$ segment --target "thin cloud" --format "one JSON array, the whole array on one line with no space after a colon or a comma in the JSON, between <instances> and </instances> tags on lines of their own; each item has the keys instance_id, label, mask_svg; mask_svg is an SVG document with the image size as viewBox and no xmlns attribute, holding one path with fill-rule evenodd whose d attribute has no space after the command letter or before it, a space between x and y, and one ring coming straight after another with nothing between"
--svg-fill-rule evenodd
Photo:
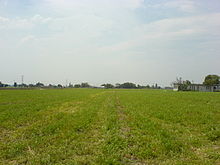
<instances>
[{"instance_id":1,"label":"thin cloud","mask_svg":"<svg viewBox=\"0 0 220 165\"><path fill-rule=\"evenodd\" d=\"M157 45L158 47L162 41L166 40L170 43L173 39L176 43L176 40L180 40L184 39L185 40L189 39L193 40L199 36L199 38L204 37L220 36L220 24L217 20L219 19L220 15L220 13L215 13L213 14L207 14L202 16L198 16L178 18L166 19L158 21L143 25L133 29L134 30L130 33L135 33L136 38L132 38L131 40L118 43L114 45L109 46L105 46L101 48L100 49L101 52L114 52L129 51L136 50L135 48L141 46L139 45L143 45L146 49L149 49L148 45L151 45L151 43L157 43L154 48L157 49ZM220 40L216 40L216 42L219 42ZM203 23L206 22L206 24ZM211 31L209 30L212 29Z\"/></svg>"},{"instance_id":2,"label":"thin cloud","mask_svg":"<svg viewBox=\"0 0 220 165\"><path fill-rule=\"evenodd\" d=\"M20 46L24 44L28 44L32 43L34 43L32 42L37 40L35 36L31 35L29 35L21 39L19 44Z\"/></svg>"},{"instance_id":3,"label":"thin cloud","mask_svg":"<svg viewBox=\"0 0 220 165\"><path fill-rule=\"evenodd\" d=\"M173 9L171 8L175 9L185 12L195 12L197 9L196 2L195 4L194 0L171 0L173 1L169 1L157 4L151 5L150 5L151 7L160 8Z\"/></svg>"},{"instance_id":4,"label":"thin cloud","mask_svg":"<svg viewBox=\"0 0 220 165\"><path fill-rule=\"evenodd\" d=\"M144 3L144 0L119 0L115 1L101 0L96 0L92 1L88 0L80 0L82 1L74 0L44 0L45 5L46 5L59 9L66 9L81 8L85 8L90 7L88 8L97 7L95 8L102 7L119 8L125 8L134 9L142 7Z\"/></svg>"},{"instance_id":5,"label":"thin cloud","mask_svg":"<svg viewBox=\"0 0 220 165\"><path fill-rule=\"evenodd\" d=\"M0 0L0 4L2 4L5 8L8 4L8 0Z\"/></svg>"}]
</instances>

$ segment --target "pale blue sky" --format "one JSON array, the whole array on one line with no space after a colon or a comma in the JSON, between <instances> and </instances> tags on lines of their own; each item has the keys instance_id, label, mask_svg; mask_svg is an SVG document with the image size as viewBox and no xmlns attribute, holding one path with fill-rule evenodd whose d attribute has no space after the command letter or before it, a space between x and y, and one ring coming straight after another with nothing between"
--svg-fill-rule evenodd
<instances>
[{"instance_id":1,"label":"pale blue sky","mask_svg":"<svg viewBox=\"0 0 220 165\"><path fill-rule=\"evenodd\" d=\"M83 82L88 82L95 85L99 85L103 83L120 83L128 81L145 85L156 83L163 86L168 85L178 76L201 84L206 74L220 74L220 0L214 0L101 0L8 0L0 0L0 81L7 83L13 83L14 80L20 83L21 79L21 75L25 75L25 83L35 83L39 81L44 83L65 84L66 79L73 84Z\"/></svg>"}]
</instances>

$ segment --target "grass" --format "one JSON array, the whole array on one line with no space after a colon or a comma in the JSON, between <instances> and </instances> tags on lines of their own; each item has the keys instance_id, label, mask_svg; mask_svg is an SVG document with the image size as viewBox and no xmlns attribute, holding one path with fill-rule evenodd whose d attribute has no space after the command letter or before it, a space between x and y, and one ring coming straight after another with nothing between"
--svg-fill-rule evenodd
<instances>
[{"instance_id":1,"label":"grass","mask_svg":"<svg viewBox=\"0 0 220 165\"><path fill-rule=\"evenodd\" d=\"M163 90L115 90L93 89L58 89L56 90L8 90L0 91L0 164L4 165L7 164L15 165L20 164L37 165L72 164L164 164L168 165L173 164L220 164L220 97L219 93L179 92L175 92Z\"/></svg>"}]
</instances>

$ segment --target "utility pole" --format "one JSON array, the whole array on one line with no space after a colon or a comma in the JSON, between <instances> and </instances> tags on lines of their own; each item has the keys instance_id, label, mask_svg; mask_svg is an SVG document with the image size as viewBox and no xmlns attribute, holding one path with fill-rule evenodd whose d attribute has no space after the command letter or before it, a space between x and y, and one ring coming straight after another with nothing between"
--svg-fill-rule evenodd
<instances>
[{"instance_id":1,"label":"utility pole","mask_svg":"<svg viewBox=\"0 0 220 165\"><path fill-rule=\"evenodd\" d=\"M24 75L21 76L21 82L23 87L24 81Z\"/></svg>"}]
</instances>

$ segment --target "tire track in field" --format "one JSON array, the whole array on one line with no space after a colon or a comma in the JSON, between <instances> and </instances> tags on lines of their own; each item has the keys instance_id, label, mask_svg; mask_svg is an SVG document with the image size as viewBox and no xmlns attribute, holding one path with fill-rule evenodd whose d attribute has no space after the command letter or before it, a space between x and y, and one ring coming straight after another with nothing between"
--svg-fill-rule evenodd
<instances>
[{"instance_id":1,"label":"tire track in field","mask_svg":"<svg viewBox=\"0 0 220 165\"><path fill-rule=\"evenodd\" d=\"M128 114L126 113L125 108L121 103L119 98L116 93L115 96L115 100L116 110L118 114L118 118L120 125L120 135L123 140L126 141L126 145L123 152L124 152L123 155L121 162L123 164L133 164L138 165L147 164L142 160L141 160L134 155L130 150L133 146L132 141L131 143L132 135L131 128L129 127L128 122L132 122Z\"/></svg>"},{"instance_id":2,"label":"tire track in field","mask_svg":"<svg viewBox=\"0 0 220 165\"><path fill-rule=\"evenodd\" d=\"M126 116L122 111L123 111L121 106L120 108L121 112L119 117L118 109L116 105L115 92L116 91L107 91L109 92L104 92L105 96L104 94L105 99L103 101L101 108L99 109L96 121L91 127L91 128L87 133L85 136L85 141L84 145L88 147L90 153L86 155L80 155L77 159L79 164L114 164L120 162L120 164L128 164L123 161L121 161L122 159L121 155L123 151L121 149L120 150L121 144L119 146L118 142L123 141L126 137L125 133L121 133L124 132L130 132L125 129L130 129L127 127L122 127L120 126L118 121L121 120L125 120ZM101 95L95 95L98 97ZM84 160L85 161L80 161L80 160Z\"/></svg>"},{"instance_id":3,"label":"tire track in field","mask_svg":"<svg viewBox=\"0 0 220 165\"><path fill-rule=\"evenodd\" d=\"M97 113L97 117L95 121L88 131L84 136L83 145L86 150L83 154L78 154L80 155L75 156L76 162L76 164L127 164L121 161L122 157L124 145L124 138L121 137L120 127L119 123L118 114L115 102L115 92L113 91L108 91L105 95L101 97L103 101ZM98 98L101 95L97 95Z\"/></svg>"},{"instance_id":4,"label":"tire track in field","mask_svg":"<svg viewBox=\"0 0 220 165\"><path fill-rule=\"evenodd\" d=\"M65 164L71 163L76 164L93 164L98 153L101 154L100 150L97 149L102 141L100 138L102 135L100 134L100 130L102 125L101 120L103 118L102 111L100 111L103 102L105 102L105 97L101 97L106 92L102 92L98 94L93 94L89 96L88 101L82 102L77 113L81 113L79 114L86 116L81 119L88 122L86 127L82 129L80 125L79 126L79 133L76 129L76 131L72 131L73 134L77 134L72 140L66 139L68 142L67 150L68 156L64 159L61 162ZM83 111L87 111L87 113L83 113Z\"/></svg>"},{"instance_id":5,"label":"tire track in field","mask_svg":"<svg viewBox=\"0 0 220 165\"><path fill-rule=\"evenodd\" d=\"M96 160L96 164L122 164L121 159L122 161L123 154L124 143L123 139L120 135L120 125L118 117L118 113L116 108L115 99L115 91L111 91L107 96L106 102L104 106L104 122L103 126L101 130L101 134L102 134L104 139L99 148L102 154L98 156Z\"/></svg>"},{"instance_id":6,"label":"tire track in field","mask_svg":"<svg viewBox=\"0 0 220 165\"><path fill-rule=\"evenodd\" d=\"M90 125L86 132L80 135L82 138L78 143L80 144L81 152L79 148L78 150L75 154L68 158L69 160L73 159L75 164L101 164L97 162L101 161L98 159L103 155L102 150L103 143L105 142L105 135L103 131L104 127L106 123L106 111L109 101L109 94L111 95L112 92L106 92L106 91L98 94L90 95L93 100L91 103L97 104L100 105L96 108L97 112L96 116L93 117L93 121ZM63 163L68 163L68 159L66 162ZM95 100L99 100L96 103ZM108 93L108 95L105 94Z\"/></svg>"},{"instance_id":7,"label":"tire track in field","mask_svg":"<svg viewBox=\"0 0 220 165\"><path fill-rule=\"evenodd\" d=\"M126 137L130 136L130 130L131 130L129 126L127 124L128 117L125 111L124 112L124 108L121 104L118 96L114 96L117 98L115 98L116 110L118 114L118 118L120 122L121 126L120 130L121 136L124 138L128 138Z\"/></svg>"}]
</instances>

